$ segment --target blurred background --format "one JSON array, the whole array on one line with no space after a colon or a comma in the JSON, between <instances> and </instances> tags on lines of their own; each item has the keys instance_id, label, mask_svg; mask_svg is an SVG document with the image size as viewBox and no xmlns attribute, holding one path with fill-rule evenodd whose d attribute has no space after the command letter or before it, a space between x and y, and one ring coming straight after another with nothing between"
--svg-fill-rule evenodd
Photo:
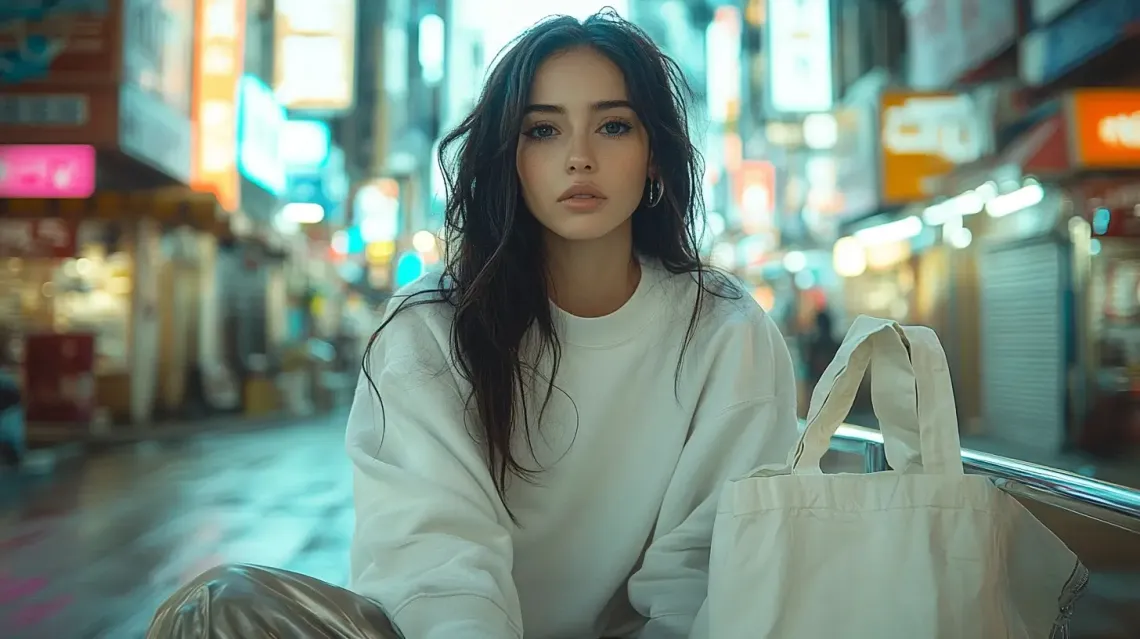
<instances>
[{"instance_id":1,"label":"blurred background","mask_svg":"<svg viewBox=\"0 0 1140 639\"><path fill-rule=\"evenodd\" d=\"M779 322L798 360L805 393L853 316L864 313L935 327L950 356L965 446L1140 487L1140 27L1140 1L1122 0L6 0L0 10L0 452L15 471L0 477L7 538L0 534L0 609L23 637L135 636L163 588L220 560L263 560L340 581L351 514L337 439L364 349L386 297L440 260L445 188L434 155L439 139L468 113L499 50L532 22L553 13L584 17L608 5L635 22L680 63L696 94L691 122L705 158L703 249L711 262L738 275ZM874 424L864 404L851 420ZM31 591L35 606L11 604ZM59 570L28 577L48 563Z\"/></svg>"}]
</instances>

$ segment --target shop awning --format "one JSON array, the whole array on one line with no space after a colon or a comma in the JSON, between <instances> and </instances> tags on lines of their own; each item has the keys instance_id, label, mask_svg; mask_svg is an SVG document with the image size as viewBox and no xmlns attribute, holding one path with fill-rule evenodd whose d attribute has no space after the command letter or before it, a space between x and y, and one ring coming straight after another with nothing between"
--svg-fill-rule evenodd
<instances>
[{"instance_id":1,"label":"shop awning","mask_svg":"<svg viewBox=\"0 0 1140 639\"><path fill-rule=\"evenodd\" d=\"M76 220L126 221L140 219L152 219L169 226L188 226L203 231L214 233L228 233L229 223L213 194L196 192L181 188L138 191L120 191L100 192L88 199L0 199L0 217L13 218L43 218L52 217Z\"/></svg>"},{"instance_id":2,"label":"shop awning","mask_svg":"<svg viewBox=\"0 0 1140 639\"><path fill-rule=\"evenodd\" d=\"M999 164L1018 167L1023 175L1041 177L1060 177L1072 171L1072 165L1069 154L1067 128L1065 117L1061 114L1055 114L1032 126L1028 131L1008 145L998 157Z\"/></svg>"},{"instance_id":3,"label":"shop awning","mask_svg":"<svg viewBox=\"0 0 1140 639\"><path fill-rule=\"evenodd\" d=\"M1063 178L1072 173L1072 163L1070 159L1066 119L1062 113L1055 113L1033 124L1004 147L1000 152L977 161L960 166L940 180L940 191L945 195L949 196L974 188L996 176L1015 173L1014 179L1031 176L1043 179Z\"/></svg>"}]
</instances>

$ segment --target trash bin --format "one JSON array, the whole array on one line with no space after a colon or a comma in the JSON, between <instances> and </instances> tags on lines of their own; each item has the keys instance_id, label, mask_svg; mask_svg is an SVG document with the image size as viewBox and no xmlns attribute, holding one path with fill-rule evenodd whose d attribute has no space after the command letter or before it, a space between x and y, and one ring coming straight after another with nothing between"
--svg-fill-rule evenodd
<instances>
[{"instance_id":1,"label":"trash bin","mask_svg":"<svg viewBox=\"0 0 1140 639\"><path fill-rule=\"evenodd\" d=\"M28 435L31 440L77 441L89 435L96 408L95 377L95 336L90 333L37 333L26 335L24 339L22 400L25 418L30 425Z\"/></svg>"},{"instance_id":2,"label":"trash bin","mask_svg":"<svg viewBox=\"0 0 1140 639\"><path fill-rule=\"evenodd\" d=\"M273 377L269 374L268 358L263 355L255 355L250 357L247 375L244 386L244 413L246 417L254 418L272 415L280 409L279 395Z\"/></svg>"},{"instance_id":3,"label":"trash bin","mask_svg":"<svg viewBox=\"0 0 1140 639\"><path fill-rule=\"evenodd\" d=\"M280 391L284 410L291 415L304 416L312 414L314 410L312 394L312 367L308 352L303 344L289 347L285 350L282 360L282 371L278 377L278 387Z\"/></svg>"}]
</instances>

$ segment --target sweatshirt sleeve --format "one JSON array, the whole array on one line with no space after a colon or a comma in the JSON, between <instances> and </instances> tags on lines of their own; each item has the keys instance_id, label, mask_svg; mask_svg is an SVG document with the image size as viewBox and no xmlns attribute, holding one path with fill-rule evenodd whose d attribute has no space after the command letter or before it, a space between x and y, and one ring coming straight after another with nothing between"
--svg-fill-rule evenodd
<instances>
[{"instance_id":1,"label":"sweatshirt sleeve","mask_svg":"<svg viewBox=\"0 0 1140 639\"><path fill-rule=\"evenodd\" d=\"M423 317L434 311L422 306L402 310L381 333L368 356L372 384L362 374L348 421L346 447L352 463L356 522L351 548L351 589L380 603L407 639L517 639L522 637L521 611L512 575L513 556L509 520L496 492L483 453L464 424L465 401L439 341Z\"/></svg>"},{"instance_id":2,"label":"sweatshirt sleeve","mask_svg":"<svg viewBox=\"0 0 1140 639\"><path fill-rule=\"evenodd\" d=\"M705 391L694 414L690 435L667 489L652 539L641 565L629 581L629 599L637 611L649 620L638 636L643 639L675 639L706 636L695 624L707 594L711 540L719 493L726 481L744 474L761 465L783 463L798 437L796 380L788 347L772 320L757 308L755 315L722 347L705 382Z\"/></svg>"}]
</instances>

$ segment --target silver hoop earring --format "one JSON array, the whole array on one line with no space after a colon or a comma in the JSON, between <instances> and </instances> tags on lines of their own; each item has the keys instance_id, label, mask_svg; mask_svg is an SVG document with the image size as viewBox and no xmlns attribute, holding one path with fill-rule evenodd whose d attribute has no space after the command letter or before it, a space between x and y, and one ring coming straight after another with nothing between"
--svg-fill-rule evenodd
<instances>
[{"instance_id":1,"label":"silver hoop earring","mask_svg":"<svg viewBox=\"0 0 1140 639\"><path fill-rule=\"evenodd\" d=\"M648 207L651 208L655 207L660 204L664 196L665 190L664 183L659 178L655 178L650 181L648 187Z\"/></svg>"}]
</instances>

